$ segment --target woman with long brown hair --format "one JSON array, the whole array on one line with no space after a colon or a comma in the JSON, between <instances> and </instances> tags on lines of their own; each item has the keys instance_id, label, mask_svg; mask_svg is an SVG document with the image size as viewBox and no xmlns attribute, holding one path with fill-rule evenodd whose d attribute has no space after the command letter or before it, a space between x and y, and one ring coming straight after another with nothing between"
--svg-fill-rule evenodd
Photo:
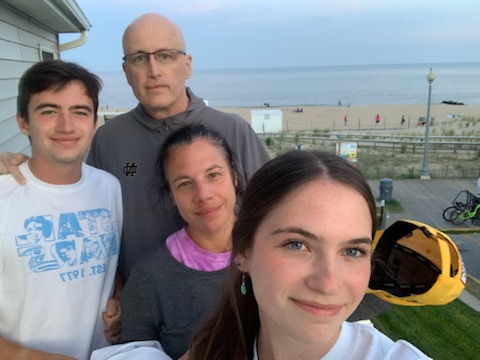
<instances>
[{"instance_id":1,"label":"woman with long brown hair","mask_svg":"<svg viewBox=\"0 0 480 360\"><path fill-rule=\"evenodd\" d=\"M294 151L279 156L262 167L250 181L242 199L242 205L232 232L233 254L225 292L215 313L194 338L188 354L188 360L313 359L428 359L423 353L412 345L402 340L394 342L371 326L346 321L360 303L367 289L371 271L371 253L376 217L375 203L368 184L360 172L338 156L323 152L306 152Z\"/></svg>"}]
</instances>

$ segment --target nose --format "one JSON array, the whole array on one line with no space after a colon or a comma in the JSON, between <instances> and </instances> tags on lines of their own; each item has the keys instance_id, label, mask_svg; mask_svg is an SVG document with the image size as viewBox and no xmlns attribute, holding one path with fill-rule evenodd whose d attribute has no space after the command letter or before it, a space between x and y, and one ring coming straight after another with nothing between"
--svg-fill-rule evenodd
<instances>
[{"instance_id":1,"label":"nose","mask_svg":"<svg viewBox=\"0 0 480 360\"><path fill-rule=\"evenodd\" d=\"M196 184L195 193L195 200L198 202L204 201L211 198L213 193L211 187L206 183L198 183Z\"/></svg>"},{"instance_id":2,"label":"nose","mask_svg":"<svg viewBox=\"0 0 480 360\"><path fill-rule=\"evenodd\" d=\"M154 77L161 74L161 66L157 60L156 59L154 54L148 54L148 63L147 65L149 77L150 76Z\"/></svg>"},{"instance_id":3,"label":"nose","mask_svg":"<svg viewBox=\"0 0 480 360\"><path fill-rule=\"evenodd\" d=\"M57 127L57 131L63 132L66 133L70 133L74 131L75 130L74 121L73 117L67 112L63 111L60 111L58 117Z\"/></svg>"},{"instance_id":4,"label":"nose","mask_svg":"<svg viewBox=\"0 0 480 360\"><path fill-rule=\"evenodd\" d=\"M317 257L312 261L310 272L306 279L306 283L309 288L317 292L327 295L336 293L341 285L341 267L336 262L334 258L330 259L325 256Z\"/></svg>"}]
</instances>

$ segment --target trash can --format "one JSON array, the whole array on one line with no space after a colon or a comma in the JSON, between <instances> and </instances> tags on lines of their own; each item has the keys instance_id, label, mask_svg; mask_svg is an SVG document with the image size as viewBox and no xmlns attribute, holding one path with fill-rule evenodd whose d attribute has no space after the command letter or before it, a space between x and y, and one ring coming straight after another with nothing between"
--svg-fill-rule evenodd
<instances>
[{"instance_id":1,"label":"trash can","mask_svg":"<svg viewBox=\"0 0 480 360\"><path fill-rule=\"evenodd\" d=\"M380 200L383 200L388 201L392 199L393 185L393 180L389 178L382 178L384 179L380 179Z\"/></svg>"}]
</instances>

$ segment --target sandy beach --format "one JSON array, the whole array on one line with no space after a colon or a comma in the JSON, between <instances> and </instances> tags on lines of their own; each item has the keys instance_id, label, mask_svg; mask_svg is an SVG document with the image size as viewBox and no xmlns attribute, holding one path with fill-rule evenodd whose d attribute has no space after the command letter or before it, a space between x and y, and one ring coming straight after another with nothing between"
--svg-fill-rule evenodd
<instances>
[{"instance_id":1,"label":"sandy beach","mask_svg":"<svg viewBox=\"0 0 480 360\"><path fill-rule=\"evenodd\" d=\"M423 132L423 127L417 125L419 117L426 116L427 105L387 105L383 104L372 106L310 106L301 108L303 112L295 112L297 107L225 108L219 110L238 114L250 122L251 118L250 110L261 110L277 109L282 110L283 120L283 130L288 131L311 131L315 129L327 129L336 131L365 129L372 130L397 130L401 132ZM430 115L435 118L435 126L441 126L445 128L458 128L458 121L464 118L480 118L480 106L436 104L432 104ZM380 117L380 123L374 124L377 113ZM405 119L405 125L401 125L402 115ZM348 122L344 124L346 115Z\"/></svg>"},{"instance_id":2,"label":"sandy beach","mask_svg":"<svg viewBox=\"0 0 480 360\"><path fill-rule=\"evenodd\" d=\"M304 106L302 112L295 112L296 107L272 107L242 108L218 108L223 111L238 114L250 123L251 119L251 110L268 110L277 109L282 111L283 131L312 131L316 129L336 131L357 130L381 131L386 130L408 133L424 133L423 126L417 126L419 117L426 116L427 105L396 105L380 104L382 105L356 106ZM431 116L435 118L435 129L455 130L455 135L462 135L459 123L462 119L471 118L480 119L480 106L461 105L431 104ZM117 111L99 111L99 115L108 114L111 118ZM378 113L381 122L375 125L375 118ZM405 125L401 125L401 117L405 116ZM103 123L103 116L100 116L99 126ZM469 128L473 131L480 132L480 124L479 129ZM344 124L346 115L348 122ZM119 110L118 113L126 111Z\"/></svg>"}]
</instances>

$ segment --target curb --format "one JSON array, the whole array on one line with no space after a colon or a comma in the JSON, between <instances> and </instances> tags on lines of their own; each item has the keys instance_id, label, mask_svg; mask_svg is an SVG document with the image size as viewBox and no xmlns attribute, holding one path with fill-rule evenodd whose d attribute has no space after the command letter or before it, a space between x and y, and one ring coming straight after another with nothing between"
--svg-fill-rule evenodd
<instances>
[{"instance_id":1,"label":"curb","mask_svg":"<svg viewBox=\"0 0 480 360\"><path fill-rule=\"evenodd\" d=\"M466 290L463 290L459 297L457 298L459 299L467 305L478 312L480 312L480 300Z\"/></svg>"}]
</instances>

